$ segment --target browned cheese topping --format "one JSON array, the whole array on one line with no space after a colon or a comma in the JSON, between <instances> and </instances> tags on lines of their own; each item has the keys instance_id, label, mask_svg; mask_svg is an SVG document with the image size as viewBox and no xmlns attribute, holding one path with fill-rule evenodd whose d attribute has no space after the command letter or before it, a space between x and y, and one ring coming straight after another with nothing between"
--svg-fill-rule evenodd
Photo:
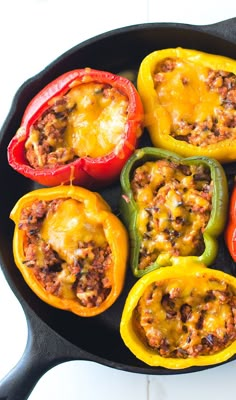
<instances>
[{"instance_id":1,"label":"browned cheese topping","mask_svg":"<svg viewBox=\"0 0 236 400\"><path fill-rule=\"evenodd\" d=\"M62 298L77 299L80 304L85 307L90 307L99 306L106 298L110 292L112 283L109 276L112 264L112 257L110 247L106 240L102 226L93 224L83 208L83 204L75 200L69 198L46 201L37 200L25 208L22 212L18 228L24 231L24 248L25 258L24 263L33 273L36 279L47 292Z\"/></svg>"},{"instance_id":2,"label":"browned cheese topping","mask_svg":"<svg viewBox=\"0 0 236 400\"><path fill-rule=\"evenodd\" d=\"M209 220L212 207L212 202L213 186L209 169L201 165L186 165L166 160L151 161L147 162L135 170L131 185L135 201L138 207L137 228L142 239L141 243L140 254L139 269L145 269L155 262L162 265L167 265L169 259L173 256L180 256L201 255L204 250L203 232Z\"/></svg>"},{"instance_id":3,"label":"browned cheese topping","mask_svg":"<svg viewBox=\"0 0 236 400\"><path fill-rule=\"evenodd\" d=\"M149 286L141 297L133 315L133 321L135 330L143 341L160 355L164 357L184 358L215 354L229 345L236 339L236 296L235 289L225 282L212 278L201 276L185 277L179 279L169 279L154 283Z\"/></svg>"},{"instance_id":4,"label":"browned cheese topping","mask_svg":"<svg viewBox=\"0 0 236 400\"><path fill-rule=\"evenodd\" d=\"M49 168L58 165L62 165L74 161L76 158L88 156L94 158L106 155L112 152L117 145L124 140L125 125L127 121L128 100L126 96L116 89L108 85L90 82L76 86L63 96L54 98L51 105L34 124L31 129L26 144L26 157L30 165L34 168Z\"/></svg>"},{"instance_id":5,"label":"browned cheese topping","mask_svg":"<svg viewBox=\"0 0 236 400\"><path fill-rule=\"evenodd\" d=\"M189 61L184 61L180 59L167 58L158 64L153 77L155 84L155 88L160 102L167 111L170 119L170 135L176 139L184 141L195 146L199 146L204 147L208 145L220 142L226 139L236 139L236 76L234 73L220 70L213 70L195 65Z\"/></svg>"}]
</instances>

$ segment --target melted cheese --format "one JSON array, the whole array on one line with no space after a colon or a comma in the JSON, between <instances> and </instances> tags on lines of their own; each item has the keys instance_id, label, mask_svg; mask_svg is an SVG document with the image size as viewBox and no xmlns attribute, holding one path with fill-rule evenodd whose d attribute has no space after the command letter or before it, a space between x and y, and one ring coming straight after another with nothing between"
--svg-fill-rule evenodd
<instances>
[{"instance_id":1,"label":"melted cheese","mask_svg":"<svg viewBox=\"0 0 236 400\"><path fill-rule=\"evenodd\" d=\"M197 166L192 166L191 174L187 176L179 169L172 165L167 160L160 160L156 162L147 162L136 170L137 176L148 175L148 182L138 186L134 194L135 200L138 207L137 224L137 228L142 238L141 252L144 258L148 255L152 254L152 263L155 259L158 264L166 263L173 256L180 256L197 255L198 248L197 246L202 240L202 233L209 220L211 209L211 192L206 199L205 194L200 188L197 190L194 176ZM143 268L140 263L139 268Z\"/></svg>"},{"instance_id":2,"label":"melted cheese","mask_svg":"<svg viewBox=\"0 0 236 400\"><path fill-rule=\"evenodd\" d=\"M128 100L124 95L114 88L110 88L103 90L103 85L98 83L87 83L78 86L70 90L67 95L69 102L77 105L69 115L68 120L68 125L65 134L65 138L66 146L71 147L75 150L76 155L80 157L89 156L93 158L109 154L114 148L123 138L123 134L125 129L125 125L127 121L127 114Z\"/></svg>"},{"instance_id":3,"label":"melted cheese","mask_svg":"<svg viewBox=\"0 0 236 400\"><path fill-rule=\"evenodd\" d=\"M106 243L104 231L102 226L94 223L91 215L86 214L83 203L81 203L73 199L68 199L60 204L55 213L48 213L42 224L41 233L42 239L49 243L54 250L59 254L59 256L69 264L78 258L78 242L85 242L94 241L98 246Z\"/></svg>"},{"instance_id":4,"label":"melted cheese","mask_svg":"<svg viewBox=\"0 0 236 400\"><path fill-rule=\"evenodd\" d=\"M225 282L200 276L191 276L191 278L183 276L181 279L170 279L155 283L148 287L140 299L137 308L142 336L145 334L146 338L151 346L159 348L164 339L168 344L170 353L178 348L185 350L190 357L194 351L194 346L201 346L202 342L208 335L212 335L222 340L222 345L226 345L225 339L227 335L229 327L235 332L235 328L231 324L232 319L231 298L233 303L235 296L235 290L231 287L227 286ZM191 306L191 312L185 322L181 318L181 306L186 305ZM168 309L163 302L163 296L169 294L171 299L171 305L169 309L177 314L168 317ZM228 294L229 298L224 300L220 298L222 293ZM211 298L208 298L210 291L215 295ZM203 316L200 326L198 328L199 320ZM140 330L140 327L136 324L137 329Z\"/></svg>"},{"instance_id":5,"label":"melted cheese","mask_svg":"<svg viewBox=\"0 0 236 400\"><path fill-rule=\"evenodd\" d=\"M174 129L180 120L190 122L188 123L205 121L210 116L214 114L214 110L220 106L220 97L218 93L209 90L205 82L208 75L209 69L203 66L198 66L198 67L189 61L185 61L178 59L176 62L176 67L172 70L164 73L164 78L162 82L159 82L156 88L160 104L166 109L172 122L172 129Z\"/></svg>"}]
</instances>

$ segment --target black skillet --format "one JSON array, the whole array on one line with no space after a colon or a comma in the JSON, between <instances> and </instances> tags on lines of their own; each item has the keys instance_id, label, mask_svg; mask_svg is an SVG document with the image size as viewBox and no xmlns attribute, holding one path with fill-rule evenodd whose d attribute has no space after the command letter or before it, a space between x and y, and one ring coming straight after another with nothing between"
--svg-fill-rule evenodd
<instances>
[{"instance_id":1,"label":"black skillet","mask_svg":"<svg viewBox=\"0 0 236 400\"><path fill-rule=\"evenodd\" d=\"M125 288L120 298L110 309L99 316L85 319L68 312L52 308L38 299L25 283L14 263L12 253L13 224L8 217L13 206L22 195L37 188L37 185L13 171L7 164L7 145L19 126L25 107L34 95L48 83L62 73L75 68L89 67L119 73L125 70L132 70L136 71L142 59L150 52L158 49L181 46L236 58L236 17L222 22L205 26L171 23L149 23L122 28L97 36L74 47L54 61L41 72L23 84L16 94L8 116L2 128L0 142L0 164L1 168L0 179L1 192L0 205L0 261L7 281L23 307L28 322L28 339L26 348L22 358L16 366L0 384L0 400L26 400L39 379L46 371L60 363L71 360L88 360L121 370L144 374L174 374L198 371L207 367L174 371L162 368L149 367L134 357L124 345L119 335L119 324L122 310L127 293L134 282L131 272L128 270ZM222 239L218 256L214 266L236 276L236 265L232 262ZM118 214L118 206L120 191L119 184L100 192L111 205L114 212ZM230 192L234 174L236 174L236 164L225 166ZM146 133L140 146L148 143Z\"/></svg>"}]
</instances>

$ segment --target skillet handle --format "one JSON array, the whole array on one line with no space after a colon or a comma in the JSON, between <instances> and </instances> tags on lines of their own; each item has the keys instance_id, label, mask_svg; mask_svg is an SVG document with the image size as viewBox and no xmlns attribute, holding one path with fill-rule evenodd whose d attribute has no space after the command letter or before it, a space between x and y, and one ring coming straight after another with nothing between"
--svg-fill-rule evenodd
<instances>
[{"instance_id":1,"label":"skillet handle","mask_svg":"<svg viewBox=\"0 0 236 400\"><path fill-rule=\"evenodd\" d=\"M219 35L227 40L233 42L235 45L236 39L236 17L229 19L219 22L209 25L204 25L202 26L203 30L216 35L219 36Z\"/></svg>"},{"instance_id":2,"label":"skillet handle","mask_svg":"<svg viewBox=\"0 0 236 400\"><path fill-rule=\"evenodd\" d=\"M90 360L87 354L60 336L42 321L36 320L30 312L32 318L28 318L28 338L26 347L22 357L17 364L0 383L0 400L27 400L30 394L41 377L51 368L63 362L74 360Z\"/></svg>"}]
</instances>

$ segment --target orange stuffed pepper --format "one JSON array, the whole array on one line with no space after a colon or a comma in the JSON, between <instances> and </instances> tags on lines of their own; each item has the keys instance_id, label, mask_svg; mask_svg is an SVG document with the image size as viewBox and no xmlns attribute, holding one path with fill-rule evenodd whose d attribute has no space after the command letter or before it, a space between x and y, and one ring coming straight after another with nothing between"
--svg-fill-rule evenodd
<instances>
[{"instance_id":1,"label":"orange stuffed pepper","mask_svg":"<svg viewBox=\"0 0 236 400\"><path fill-rule=\"evenodd\" d=\"M122 291L125 278L128 249L128 240L127 233L123 225L100 195L80 187L70 186L57 186L59 187L38 189L25 195L17 202L10 215L15 224L13 243L13 249L15 262L29 287L44 301L52 306L72 312L80 316L89 317L99 314L108 309L116 300Z\"/></svg>"}]
</instances>

